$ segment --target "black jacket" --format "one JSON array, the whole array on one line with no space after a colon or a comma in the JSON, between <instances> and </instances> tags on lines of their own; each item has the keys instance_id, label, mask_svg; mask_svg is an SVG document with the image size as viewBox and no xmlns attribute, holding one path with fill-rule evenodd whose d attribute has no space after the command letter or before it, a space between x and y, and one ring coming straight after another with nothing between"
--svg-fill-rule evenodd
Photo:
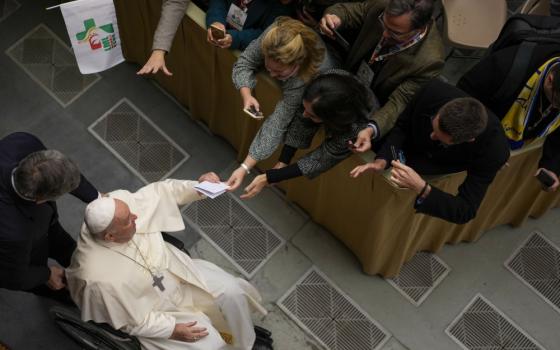
<instances>
[{"instance_id":1,"label":"black jacket","mask_svg":"<svg viewBox=\"0 0 560 350\"><path fill-rule=\"evenodd\" d=\"M46 264L49 253L47 234L49 227L57 222L57 214L56 203L52 201L41 204L24 200L17 195L12 186L11 177L12 171L18 164L21 159L34 152L47 149L39 139L30 134L19 132L11 134L0 140L0 288L5 288L19 290L28 290L44 284L50 276L50 271ZM78 188L70 193L85 202L90 202L98 197L98 191L82 176Z\"/></svg>"},{"instance_id":2,"label":"black jacket","mask_svg":"<svg viewBox=\"0 0 560 350\"><path fill-rule=\"evenodd\" d=\"M433 80L421 89L398 119L394 128L388 135L377 156L390 162L392 158L391 145L404 151L408 165L421 174L445 174L466 170L467 176L455 195L444 192L433 186L431 192L423 202L414 204L417 212L435 216L454 223L465 223L474 218L488 187L493 180L497 172L505 163L509 157L509 145L499 121L490 111L488 115L487 129L473 141L454 145L445 146L429 137L432 132L432 119L443 105L453 99L467 96L467 94L455 87L438 80Z\"/></svg>"},{"instance_id":3,"label":"black jacket","mask_svg":"<svg viewBox=\"0 0 560 350\"><path fill-rule=\"evenodd\" d=\"M506 78L513 64L514 58L519 46L512 46L496 51L483 59L478 63L461 78L457 86L472 96L478 99L497 115L500 119L504 117L521 91L523 85L520 85L513 94L496 99L491 98L502 84ZM539 163L539 167L543 167L552 171L560 176L560 128L548 135L543 146L543 154ZM560 44L551 44L547 45L540 45L536 47L528 64L524 69L524 77L522 81L525 83L536 70L549 59L560 54Z\"/></svg>"}]
</instances>

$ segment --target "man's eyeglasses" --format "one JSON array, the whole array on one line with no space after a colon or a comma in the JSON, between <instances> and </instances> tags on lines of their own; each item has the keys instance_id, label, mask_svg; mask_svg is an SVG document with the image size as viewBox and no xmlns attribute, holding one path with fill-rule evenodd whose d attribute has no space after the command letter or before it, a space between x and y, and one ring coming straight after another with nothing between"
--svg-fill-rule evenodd
<instances>
[{"instance_id":1,"label":"man's eyeglasses","mask_svg":"<svg viewBox=\"0 0 560 350\"><path fill-rule=\"evenodd\" d=\"M417 31L417 29L414 29L408 32L404 33L402 33L394 31L386 26L384 20L384 12L382 12L378 17L378 19L382 26L383 30L387 32L391 38L396 39L394 40L400 41L404 40L411 36L413 33Z\"/></svg>"}]
</instances>

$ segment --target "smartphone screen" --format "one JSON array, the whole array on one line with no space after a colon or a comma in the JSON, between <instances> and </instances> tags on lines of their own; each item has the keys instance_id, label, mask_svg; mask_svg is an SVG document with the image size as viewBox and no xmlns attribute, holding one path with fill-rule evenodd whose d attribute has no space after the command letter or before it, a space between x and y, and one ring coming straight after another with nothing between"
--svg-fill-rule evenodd
<instances>
[{"instance_id":1,"label":"smartphone screen","mask_svg":"<svg viewBox=\"0 0 560 350\"><path fill-rule=\"evenodd\" d=\"M213 38L217 40L219 39L223 39L225 36L225 32L220 28L214 26L210 26Z\"/></svg>"},{"instance_id":2,"label":"smartphone screen","mask_svg":"<svg viewBox=\"0 0 560 350\"><path fill-rule=\"evenodd\" d=\"M338 42L346 52L350 50L350 45L345 39L337 30L333 29L332 31L333 31L336 37L336 42Z\"/></svg>"},{"instance_id":3,"label":"smartphone screen","mask_svg":"<svg viewBox=\"0 0 560 350\"><path fill-rule=\"evenodd\" d=\"M243 111L250 116L255 119L263 119L264 117L263 113L261 111L257 111L252 105L251 108L247 109L248 108L244 108Z\"/></svg>"}]
</instances>

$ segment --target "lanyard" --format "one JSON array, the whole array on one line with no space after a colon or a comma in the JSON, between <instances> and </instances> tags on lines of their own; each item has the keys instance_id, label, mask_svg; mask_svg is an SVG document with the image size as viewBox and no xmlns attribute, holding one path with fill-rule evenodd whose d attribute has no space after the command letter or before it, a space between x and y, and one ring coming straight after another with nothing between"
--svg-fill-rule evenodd
<instances>
[{"instance_id":1,"label":"lanyard","mask_svg":"<svg viewBox=\"0 0 560 350\"><path fill-rule=\"evenodd\" d=\"M380 55L381 50L385 47L387 40L385 37L382 37L375 49L368 63L371 64L383 60L387 57L396 54L409 48L421 41L425 36L428 30L427 26L423 31L418 33L408 41L402 44L397 44L390 47L389 48L387 53Z\"/></svg>"}]
</instances>

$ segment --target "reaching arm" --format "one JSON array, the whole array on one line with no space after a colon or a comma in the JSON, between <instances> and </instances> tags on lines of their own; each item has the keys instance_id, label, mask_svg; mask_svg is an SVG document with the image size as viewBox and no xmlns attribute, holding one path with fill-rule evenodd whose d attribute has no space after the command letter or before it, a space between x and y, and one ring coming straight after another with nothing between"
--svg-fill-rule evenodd
<instances>
[{"instance_id":1,"label":"reaching arm","mask_svg":"<svg viewBox=\"0 0 560 350\"><path fill-rule=\"evenodd\" d=\"M189 2L188 0L164 0L162 6L160 19L154 35L152 50L162 50L169 52L174 37L179 25L182 20Z\"/></svg>"}]
</instances>

